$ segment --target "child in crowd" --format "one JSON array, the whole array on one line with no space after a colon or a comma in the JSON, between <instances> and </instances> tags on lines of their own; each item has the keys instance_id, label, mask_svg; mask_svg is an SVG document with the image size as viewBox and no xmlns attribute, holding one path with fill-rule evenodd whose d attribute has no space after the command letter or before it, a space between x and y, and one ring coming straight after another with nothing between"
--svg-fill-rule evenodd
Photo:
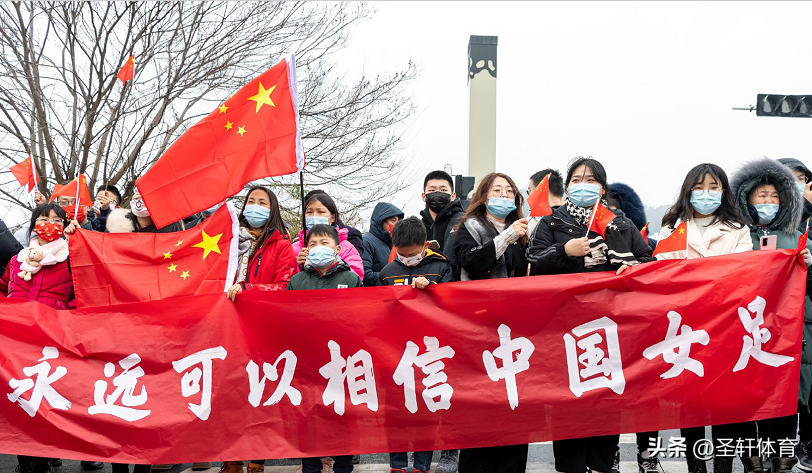
<instances>
[{"instance_id":1,"label":"child in crowd","mask_svg":"<svg viewBox=\"0 0 812 473\"><path fill-rule=\"evenodd\" d=\"M363 287L363 283L358 275L351 270L350 266L339 257L340 247L338 231L332 226L324 224L316 224L308 230L305 243L308 250L307 256L303 271L293 276L287 286L288 290L329 289Z\"/></svg>"}]
</instances>

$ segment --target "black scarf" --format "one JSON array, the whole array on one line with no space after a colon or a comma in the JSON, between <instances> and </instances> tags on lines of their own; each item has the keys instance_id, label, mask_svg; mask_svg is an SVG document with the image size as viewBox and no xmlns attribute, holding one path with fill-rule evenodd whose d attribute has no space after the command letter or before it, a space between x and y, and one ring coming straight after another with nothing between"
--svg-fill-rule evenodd
<instances>
[{"instance_id":1,"label":"black scarf","mask_svg":"<svg viewBox=\"0 0 812 473\"><path fill-rule=\"evenodd\" d=\"M607 227L605 240L599 233L592 231L588 232L590 251L585 256L585 267L589 268L607 263L607 254L609 263L615 265L625 265L630 266L639 264L634 255L629 249L618 228L614 223L610 222ZM589 225L593 207L580 207L566 199L565 205L568 212L576 221L580 225L585 228ZM601 204L608 208L608 203L601 200Z\"/></svg>"}]
</instances>

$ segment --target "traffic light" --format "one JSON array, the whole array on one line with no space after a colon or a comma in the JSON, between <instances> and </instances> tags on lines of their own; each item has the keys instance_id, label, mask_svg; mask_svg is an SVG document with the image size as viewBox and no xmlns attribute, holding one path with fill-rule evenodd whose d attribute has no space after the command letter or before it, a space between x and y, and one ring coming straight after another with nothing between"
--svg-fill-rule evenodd
<instances>
[{"instance_id":1,"label":"traffic light","mask_svg":"<svg viewBox=\"0 0 812 473\"><path fill-rule=\"evenodd\" d=\"M468 194L473 190L475 182L475 178L472 176L467 176L455 175L455 188L457 196L460 200L469 200Z\"/></svg>"},{"instance_id":2,"label":"traffic light","mask_svg":"<svg viewBox=\"0 0 812 473\"><path fill-rule=\"evenodd\" d=\"M764 94L758 94L756 111L758 116L798 117L812 117L812 95L786 95Z\"/></svg>"}]
</instances>

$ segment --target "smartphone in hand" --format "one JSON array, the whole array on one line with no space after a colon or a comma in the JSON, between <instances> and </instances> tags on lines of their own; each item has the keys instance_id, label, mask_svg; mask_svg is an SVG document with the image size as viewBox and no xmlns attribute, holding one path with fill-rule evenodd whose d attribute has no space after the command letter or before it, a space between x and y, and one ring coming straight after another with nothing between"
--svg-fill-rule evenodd
<instances>
[{"instance_id":1,"label":"smartphone in hand","mask_svg":"<svg viewBox=\"0 0 812 473\"><path fill-rule=\"evenodd\" d=\"M769 236L764 236L760 237L760 250L773 250L777 249L777 235L771 235Z\"/></svg>"}]
</instances>

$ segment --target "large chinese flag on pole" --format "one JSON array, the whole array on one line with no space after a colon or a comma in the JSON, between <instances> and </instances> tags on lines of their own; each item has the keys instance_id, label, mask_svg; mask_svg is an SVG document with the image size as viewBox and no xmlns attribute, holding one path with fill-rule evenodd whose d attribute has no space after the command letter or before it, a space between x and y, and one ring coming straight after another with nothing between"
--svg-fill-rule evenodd
<instances>
[{"instance_id":1,"label":"large chinese flag on pole","mask_svg":"<svg viewBox=\"0 0 812 473\"><path fill-rule=\"evenodd\" d=\"M186 131L136 183L142 197L155 224L161 227L210 207L241 191L247 182L267 177L291 174L304 167L304 157L299 130L295 67L294 57L290 56L250 82L199 122Z\"/></svg>"},{"instance_id":2,"label":"large chinese flag on pole","mask_svg":"<svg viewBox=\"0 0 812 473\"><path fill-rule=\"evenodd\" d=\"M549 203L549 173L530 194L528 197L528 204L531 210L530 215L531 217L552 215L553 210Z\"/></svg>"},{"instance_id":3,"label":"large chinese flag on pole","mask_svg":"<svg viewBox=\"0 0 812 473\"><path fill-rule=\"evenodd\" d=\"M28 186L28 192L31 192L37 185L35 165L31 155L29 155L25 160L11 167L10 170L21 186Z\"/></svg>"},{"instance_id":4,"label":"large chinese flag on pole","mask_svg":"<svg viewBox=\"0 0 812 473\"><path fill-rule=\"evenodd\" d=\"M237 269L238 233L238 221L233 207L230 203L219 209L200 225L182 232L164 233L103 233L80 230L70 238L71 267L78 308L149 301L191 295L222 293L232 284Z\"/></svg>"}]
</instances>

